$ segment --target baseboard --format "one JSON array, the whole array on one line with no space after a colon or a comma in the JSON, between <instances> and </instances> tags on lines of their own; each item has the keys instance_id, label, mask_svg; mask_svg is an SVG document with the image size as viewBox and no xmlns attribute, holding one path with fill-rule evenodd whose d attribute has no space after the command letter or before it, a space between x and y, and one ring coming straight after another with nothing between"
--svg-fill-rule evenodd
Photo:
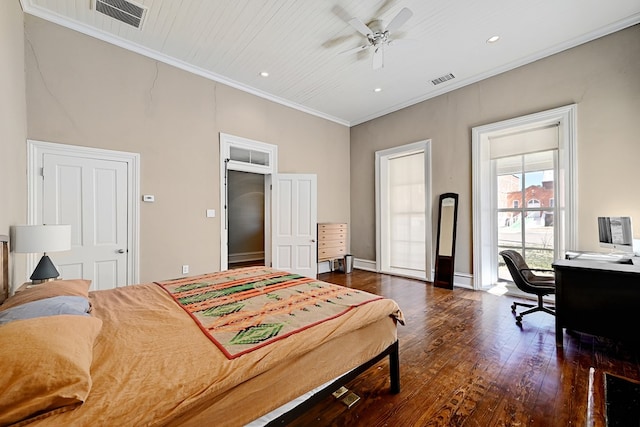
<instances>
[{"instance_id":1,"label":"baseboard","mask_svg":"<svg viewBox=\"0 0 640 427\"><path fill-rule=\"evenodd\" d=\"M376 261L365 260L356 258L354 258L354 268L373 272L377 272L376 263Z\"/></svg>"},{"instance_id":2,"label":"baseboard","mask_svg":"<svg viewBox=\"0 0 640 427\"><path fill-rule=\"evenodd\" d=\"M473 290L473 275L466 273L454 273L454 286Z\"/></svg>"},{"instance_id":3,"label":"baseboard","mask_svg":"<svg viewBox=\"0 0 640 427\"><path fill-rule=\"evenodd\" d=\"M466 273L454 273L454 286L469 289L473 289L473 275ZM354 258L354 268L373 272L377 272L377 265L376 261L366 260L362 259ZM432 278L434 275L432 271Z\"/></svg>"},{"instance_id":4,"label":"baseboard","mask_svg":"<svg viewBox=\"0 0 640 427\"><path fill-rule=\"evenodd\" d=\"M255 261L264 260L264 251L258 251L256 252L251 252L239 253L229 254L228 259L229 264Z\"/></svg>"}]
</instances>

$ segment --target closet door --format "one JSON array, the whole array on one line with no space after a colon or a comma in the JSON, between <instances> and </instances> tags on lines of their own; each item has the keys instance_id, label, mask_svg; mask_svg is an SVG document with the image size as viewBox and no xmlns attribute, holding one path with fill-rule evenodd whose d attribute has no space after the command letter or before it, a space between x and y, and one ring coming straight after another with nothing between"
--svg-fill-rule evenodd
<instances>
[{"instance_id":1,"label":"closet door","mask_svg":"<svg viewBox=\"0 0 640 427\"><path fill-rule=\"evenodd\" d=\"M46 153L43 159L43 224L70 224L72 248L68 251L50 254L63 278L80 278L92 280L92 290L106 289L127 285L128 249L127 193L128 195L127 162L82 157L51 154Z\"/></svg>"},{"instance_id":2,"label":"closet door","mask_svg":"<svg viewBox=\"0 0 640 427\"><path fill-rule=\"evenodd\" d=\"M309 277L316 278L317 268L317 176L313 174L279 174L273 176L272 186L272 267Z\"/></svg>"}]
</instances>

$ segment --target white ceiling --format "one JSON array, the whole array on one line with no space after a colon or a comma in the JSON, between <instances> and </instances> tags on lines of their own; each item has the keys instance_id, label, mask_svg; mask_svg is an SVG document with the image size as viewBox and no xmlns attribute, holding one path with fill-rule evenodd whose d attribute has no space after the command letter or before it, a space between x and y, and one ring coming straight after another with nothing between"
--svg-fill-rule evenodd
<instances>
[{"instance_id":1,"label":"white ceiling","mask_svg":"<svg viewBox=\"0 0 640 427\"><path fill-rule=\"evenodd\" d=\"M640 0L370 0L134 0L148 9L141 31L97 12L90 0L21 0L25 12L90 35L209 78L298 109L347 125L355 125L541 58L640 22ZM347 23L349 19L356 17L367 23L376 17L388 22L405 6L414 14L393 36L416 41L408 46L391 46L386 50L384 69L372 70L371 50L347 55L339 53L365 43L365 38ZM450 73L456 78L434 87L430 81ZM501 37L497 43L490 44L485 41L494 34ZM259 77L261 71L269 71L269 78Z\"/></svg>"}]
</instances>

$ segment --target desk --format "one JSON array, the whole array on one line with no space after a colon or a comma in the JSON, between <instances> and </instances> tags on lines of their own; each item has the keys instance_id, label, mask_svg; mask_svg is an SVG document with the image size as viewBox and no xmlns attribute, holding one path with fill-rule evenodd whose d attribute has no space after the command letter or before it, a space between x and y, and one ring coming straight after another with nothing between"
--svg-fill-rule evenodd
<instances>
[{"instance_id":1,"label":"desk","mask_svg":"<svg viewBox=\"0 0 640 427\"><path fill-rule=\"evenodd\" d=\"M638 311L640 311L640 266L634 257L634 265L609 262L578 260L557 260L553 265L555 273L556 293L556 345L561 347L563 342L563 328L611 338L625 340L629 339L638 340Z\"/></svg>"}]
</instances>

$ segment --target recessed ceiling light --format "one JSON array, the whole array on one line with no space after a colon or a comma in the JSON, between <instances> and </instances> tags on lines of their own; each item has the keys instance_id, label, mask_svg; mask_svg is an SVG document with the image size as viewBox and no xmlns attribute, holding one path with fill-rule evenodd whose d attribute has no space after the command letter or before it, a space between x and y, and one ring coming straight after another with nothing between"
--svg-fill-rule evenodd
<instances>
[{"instance_id":1,"label":"recessed ceiling light","mask_svg":"<svg viewBox=\"0 0 640 427\"><path fill-rule=\"evenodd\" d=\"M493 36L486 40L487 43L493 43L497 42L500 38L500 36L496 35Z\"/></svg>"},{"instance_id":2,"label":"recessed ceiling light","mask_svg":"<svg viewBox=\"0 0 640 427\"><path fill-rule=\"evenodd\" d=\"M376 88L375 87L374 92L375 92L377 93L382 91L382 88L378 88L380 87Z\"/></svg>"},{"instance_id":3,"label":"recessed ceiling light","mask_svg":"<svg viewBox=\"0 0 640 427\"><path fill-rule=\"evenodd\" d=\"M260 71L260 76L263 77L268 77L269 75L269 73L265 71L261 72Z\"/></svg>"}]
</instances>

